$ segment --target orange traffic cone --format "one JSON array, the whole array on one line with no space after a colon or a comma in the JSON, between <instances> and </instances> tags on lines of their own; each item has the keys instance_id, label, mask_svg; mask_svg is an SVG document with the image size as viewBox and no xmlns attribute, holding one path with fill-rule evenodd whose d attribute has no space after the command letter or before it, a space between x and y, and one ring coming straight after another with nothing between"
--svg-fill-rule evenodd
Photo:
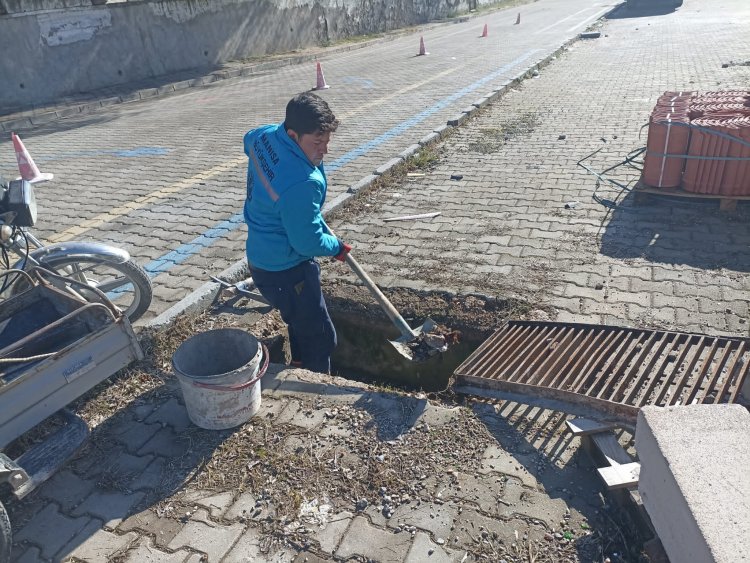
<instances>
[{"instance_id":1,"label":"orange traffic cone","mask_svg":"<svg viewBox=\"0 0 750 563\"><path fill-rule=\"evenodd\" d=\"M18 167L22 179L34 183L51 180L54 176L50 173L41 173L19 137L15 133L11 133L12 140L17 159Z\"/></svg>"},{"instance_id":2,"label":"orange traffic cone","mask_svg":"<svg viewBox=\"0 0 750 563\"><path fill-rule=\"evenodd\" d=\"M424 40L422 36L420 38L420 42L419 51L417 56L421 56L430 55L428 54L430 53L426 52Z\"/></svg>"},{"instance_id":3,"label":"orange traffic cone","mask_svg":"<svg viewBox=\"0 0 750 563\"><path fill-rule=\"evenodd\" d=\"M325 80L320 62L316 62L317 78L317 83L314 89L316 90L329 89L330 87Z\"/></svg>"},{"instance_id":4,"label":"orange traffic cone","mask_svg":"<svg viewBox=\"0 0 750 563\"><path fill-rule=\"evenodd\" d=\"M518 13L516 23L515 21L515 25L519 25L521 21L521 18L520 13Z\"/></svg>"},{"instance_id":5,"label":"orange traffic cone","mask_svg":"<svg viewBox=\"0 0 750 563\"><path fill-rule=\"evenodd\" d=\"M481 35L482 38L484 38L488 37L488 26L485 22L484 26L483 31Z\"/></svg>"}]
</instances>

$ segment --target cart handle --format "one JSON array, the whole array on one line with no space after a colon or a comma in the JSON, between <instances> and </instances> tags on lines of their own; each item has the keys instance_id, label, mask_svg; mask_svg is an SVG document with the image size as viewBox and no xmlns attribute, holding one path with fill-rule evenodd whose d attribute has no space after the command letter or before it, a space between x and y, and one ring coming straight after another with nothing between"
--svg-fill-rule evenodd
<instances>
[{"instance_id":1,"label":"cart handle","mask_svg":"<svg viewBox=\"0 0 750 563\"><path fill-rule=\"evenodd\" d=\"M58 327L78 315L85 310L101 308L112 318L113 322L117 321L116 317L110 309L103 304L99 303L88 303L83 306L38 330L0 350L0 357L2 357L48 331Z\"/></svg>"}]
</instances>

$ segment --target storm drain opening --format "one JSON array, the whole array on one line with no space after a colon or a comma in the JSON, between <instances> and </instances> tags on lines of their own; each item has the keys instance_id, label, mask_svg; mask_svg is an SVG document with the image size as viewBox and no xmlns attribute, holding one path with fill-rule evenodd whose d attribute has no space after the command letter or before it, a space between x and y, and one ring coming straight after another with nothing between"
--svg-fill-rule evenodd
<instances>
[{"instance_id":1,"label":"storm drain opening","mask_svg":"<svg viewBox=\"0 0 750 563\"><path fill-rule=\"evenodd\" d=\"M555 401L555 407L574 414L595 412L633 425L640 407L648 405L664 406L706 403L747 403L750 398L750 338L724 337L669 331L583 324L525 321L508 321L455 370L457 390L480 395L522 397L524 401Z\"/></svg>"}]
</instances>

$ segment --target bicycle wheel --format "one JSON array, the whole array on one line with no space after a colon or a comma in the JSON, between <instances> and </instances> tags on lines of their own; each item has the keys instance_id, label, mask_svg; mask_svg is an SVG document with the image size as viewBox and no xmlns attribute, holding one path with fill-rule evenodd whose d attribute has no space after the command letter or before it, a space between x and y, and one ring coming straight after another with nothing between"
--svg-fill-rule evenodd
<instances>
[{"instance_id":1,"label":"bicycle wheel","mask_svg":"<svg viewBox=\"0 0 750 563\"><path fill-rule=\"evenodd\" d=\"M12 546L12 534L10 521L4 505L0 502L0 563L9 563L10 561Z\"/></svg>"},{"instance_id":2,"label":"bicycle wheel","mask_svg":"<svg viewBox=\"0 0 750 563\"><path fill-rule=\"evenodd\" d=\"M42 266L60 275L91 286L96 288L102 292L133 322L142 316L148 309L153 297L153 291L151 281L144 269L132 260L121 263L113 263L93 257L84 259L78 258L61 259L54 262L42 262Z\"/></svg>"}]
</instances>

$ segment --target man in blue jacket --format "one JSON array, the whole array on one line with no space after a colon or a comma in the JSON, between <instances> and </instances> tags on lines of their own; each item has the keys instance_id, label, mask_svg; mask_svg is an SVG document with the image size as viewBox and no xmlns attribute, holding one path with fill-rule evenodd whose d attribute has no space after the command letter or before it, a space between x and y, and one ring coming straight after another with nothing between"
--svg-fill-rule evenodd
<instances>
[{"instance_id":1,"label":"man in blue jacket","mask_svg":"<svg viewBox=\"0 0 750 563\"><path fill-rule=\"evenodd\" d=\"M282 124L264 126L248 132L244 138L244 149L249 159L247 179L247 196L244 207L244 218L248 228L246 251L252 277L259 291L280 313L288 328L292 364L323 373L330 373L330 356L336 345L336 334L327 310L320 283L320 268L314 257L331 256L343 262L351 247L330 234L324 224L321 212L326 197L327 183L322 161L328 150L328 144L339 123L325 101L314 93L306 92L296 96L287 104L285 120Z\"/></svg>"}]
</instances>

